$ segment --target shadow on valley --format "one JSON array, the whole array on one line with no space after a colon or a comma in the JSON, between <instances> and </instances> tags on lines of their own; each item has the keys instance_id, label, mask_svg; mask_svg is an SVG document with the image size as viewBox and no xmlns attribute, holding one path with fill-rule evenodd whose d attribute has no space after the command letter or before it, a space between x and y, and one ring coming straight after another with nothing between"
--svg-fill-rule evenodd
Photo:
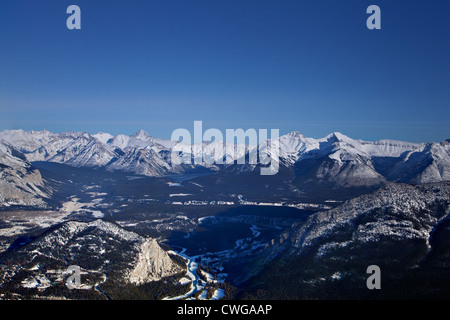
<instances>
[{"instance_id":1,"label":"shadow on valley","mask_svg":"<svg viewBox=\"0 0 450 320\"><path fill-rule=\"evenodd\" d=\"M104 220L113 221L125 229L146 236L157 238L178 252L183 251L201 264L215 271L228 274L230 279L239 275L259 251L295 222L305 221L314 211L280 205L240 205L240 198L247 199L245 193L239 196L225 192L220 185L206 186L199 181L213 181L214 175L206 177L207 172L191 173L185 176L169 177L155 177L137 176L121 172L110 172L104 169L94 168L77 168L49 162L36 162L32 164L41 171L43 177L51 184L54 190L54 199L61 205L69 203L69 208L74 208L70 214L70 219L89 220L99 217Z\"/></svg>"},{"instance_id":2,"label":"shadow on valley","mask_svg":"<svg viewBox=\"0 0 450 320\"><path fill-rule=\"evenodd\" d=\"M295 222L304 222L314 211L296 209L285 207L242 206L227 209L212 216L200 218L199 224L189 232L173 231L167 240L167 244L176 250L184 251L202 265L206 266L217 272L222 272L228 275L227 279L232 283L237 279L242 280L246 276L242 274L251 267L253 261L264 247L279 237L284 230Z\"/></svg>"}]
</instances>

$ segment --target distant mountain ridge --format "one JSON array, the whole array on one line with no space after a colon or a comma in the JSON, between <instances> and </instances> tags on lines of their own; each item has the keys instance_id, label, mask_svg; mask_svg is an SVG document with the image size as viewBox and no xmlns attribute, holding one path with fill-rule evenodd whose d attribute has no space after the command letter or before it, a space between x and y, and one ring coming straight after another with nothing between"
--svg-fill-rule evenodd
<instances>
[{"instance_id":1,"label":"distant mountain ridge","mask_svg":"<svg viewBox=\"0 0 450 320\"><path fill-rule=\"evenodd\" d=\"M299 185L313 184L322 186L347 187L379 186L391 181L417 184L450 180L450 144L448 140L438 143L413 143L393 140L367 141L353 139L337 132L320 139L309 138L297 131L279 137L279 165L291 171ZM90 134L85 132L75 132L53 133L46 130L40 131L7 130L0 132L0 138L21 152L27 161L45 161L61 163L76 167L101 167L112 171L117 170L148 176L163 176L191 172L199 168L206 168L216 171L233 168L237 164L217 164L225 157L225 153L216 151L217 142L189 145L179 142L160 139L150 136L147 132L140 130L131 136L121 135L114 136L107 133ZM204 158L214 159L214 163L184 164L172 161L171 154L175 147L181 154L185 153L193 158L203 154ZM265 140L258 146L235 145L237 151L234 160L243 156L248 157L267 148ZM246 164L227 172L237 174L244 172L259 172L257 164Z\"/></svg>"}]
</instances>

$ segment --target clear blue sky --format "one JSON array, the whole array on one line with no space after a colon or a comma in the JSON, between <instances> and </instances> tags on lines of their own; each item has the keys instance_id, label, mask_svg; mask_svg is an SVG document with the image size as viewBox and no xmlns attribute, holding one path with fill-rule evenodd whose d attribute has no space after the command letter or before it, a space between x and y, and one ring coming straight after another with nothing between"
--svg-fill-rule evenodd
<instances>
[{"instance_id":1,"label":"clear blue sky","mask_svg":"<svg viewBox=\"0 0 450 320\"><path fill-rule=\"evenodd\" d=\"M202 120L205 128L256 128L278 128L282 134L295 130L316 139L336 130L354 138L370 140L389 138L412 141L442 141L450 136L450 1L358 0L166 0L162 1L142 0L70 0L40 1L2 0L0 4L0 129L50 130L58 132L72 130L131 134L141 128L156 137L169 138L175 128L193 129L193 120ZM366 29L366 9L371 3L381 7L382 30ZM81 30L66 29L67 6L75 4L81 7Z\"/></svg>"}]
</instances>

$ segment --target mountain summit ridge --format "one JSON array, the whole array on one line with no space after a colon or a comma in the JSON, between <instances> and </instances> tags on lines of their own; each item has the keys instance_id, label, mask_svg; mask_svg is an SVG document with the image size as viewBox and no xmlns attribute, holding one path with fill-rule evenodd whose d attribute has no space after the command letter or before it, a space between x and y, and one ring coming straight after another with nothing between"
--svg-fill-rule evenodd
<instances>
[{"instance_id":1,"label":"mountain summit ridge","mask_svg":"<svg viewBox=\"0 0 450 320\"><path fill-rule=\"evenodd\" d=\"M434 182L450 180L450 146L449 141L425 143L417 143L386 139L375 141L367 141L351 138L339 132L334 132L321 139L309 138L296 130L278 138L280 145L279 160L282 165L300 172L307 167L309 179L341 180L346 177L354 180L340 184L345 185L377 184L392 181L412 183ZM171 162L171 152L183 144L181 150L188 153L190 148L182 143L153 137L143 130L139 130L131 136L121 134L115 136L102 132L92 135L86 132L73 132L53 133L47 130L42 131L5 130L0 133L0 138L21 151L29 162L38 161L48 161L66 164L77 167L103 167L110 170L119 170L149 176L162 176L187 172L199 167L220 170L223 166L216 164L223 160L223 154L215 151L214 142L191 146L195 157L202 150L204 157L216 160L213 164L180 164ZM268 147L266 141L260 141L260 146L236 146L239 150L243 150L248 155ZM247 165L243 171L250 172L255 171L256 165Z\"/></svg>"}]
</instances>

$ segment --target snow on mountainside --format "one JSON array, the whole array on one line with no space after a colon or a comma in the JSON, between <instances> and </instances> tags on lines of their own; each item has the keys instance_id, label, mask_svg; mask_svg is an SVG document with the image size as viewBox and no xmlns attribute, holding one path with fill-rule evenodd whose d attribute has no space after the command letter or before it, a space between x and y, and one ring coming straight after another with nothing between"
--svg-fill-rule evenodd
<instances>
[{"instance_id":1,"label":"snow on mountainside","mask_svg":"<svg viewBox=\"0 0 450 320\"><path fill-rule=\"evenodd\" d=\"M371 157L363 151L358 148L360 142L349 138L339 133L334 133L320 140L317 149L313 149L308 152L303 153L295 165L297 167L299 175L302 179L304 183L316 182L334 183L339 186L346 187L379 185L385 182L385 178L375 170L371 161Z\"/></svg>"},{"instance_id":2,"label":"snow on mountainside","mask_svg":"<svg viewBox=\"0 0 450 320\"><path fill-rule=\"evenodd\" d=\"M151 136L143 130L140 130L131 136L121 134L114 137L108 143L113 146L119 148L123 150L130 149L150 147L159 145L163 149L168 149L173 147L177 143L172 141L155 138Z\"/></svg>"},{"instance_id":3,"label":"snow on mountainside","mask_svg":"<svg viewBox=\"0 0 450 320\"><path fill-rule=\"evenodd\" d=\"M281 148L281 157L286 159L291 158L295 159L294 165L297 169L304 182L313 181L335 181L338 185L347 186L379 185L388 181L395 181L411 183L423 183L443 181L449 180L450 160L450 144L446 141L439 143L413 143L391 140L383 140L372 142L352 139L340 133L333 133L322 139L313 140L299 136L302 143L294 142L296 148L292 148L290 154L282 154L289 148Z\"/></svg>"},{"instance_id":4,"label":"snow on mountainside","mask_svg":"<svg viewBox=\"0 0 450 320\"><path fill-rule=\"evenodd\" d=\"M396 164L390 169L389 173L394 175L400 172L404 177L402 181L414 183L424 183L450 180L450 143L446 141L439 143L427 144L421 152L410 153L400 162Z\"/></svg>"},{"instance_id":5,"label":"snow on mountainside","mask_svg":"<svg viewBox=\"0 0 450 320\"><path fill-rule=\"evenodd\" d=\"M111 140L115 137L114 136L108 133L99 132L99 133L93 135L93 137L97 139L99 141L104 144L106 144Z\"/></svg>"},{"instance_id":6,"label":"snow on mountainside","mask_svg":"<svg viewBox=\"0 0 450 320\"><path fill-rule=\"evenodd\" d=\"M413 183L423 183L450 180L450 143L446 141L439 143L413 143L391 140L382 140L373 142L353 139L337 132L320 139L308 138L297 131L279 137L279 161L280 165L294 170L298 181L304 183L329 183L342 187L377 186L390 181ZM91 134L80 132L52 133L46 130L41 132L17 130L0 132L0 138L8 142L24 153L28 161L48 161L62 163L78 167L105 167L111 170L120 170L150 176L161 176L186 172L199 166L219 170L222 163L230 167L224 160L236 160L254 157L267 150L267 142L260 142L259 148L237 144L235 155L230 153L229 146L215 141L189 146L182 143L154 138L142 129L129 137L123 134L115 136L105 133ZM192 164L181 164L171 158L172 151L178 151L192 159ZM243 166L231 171L236 173L254 171L257 166L252 164ZM199 159L202 154L204 160L194 164L194 159Z\"/></svg>"},{"instance_id":7,"label":"snow on mountainside","mask_svg":"<svg viewBox=\"0 0 450 320\"><path fill-rule=\"evenodd\" d=\"M170 173L171 168L169 164L161 158L159 154L151 147L141 148L134 148L129 150L116 160L106 167L110 170L120 170L141 175L152 176L162 176Z\"/></svg>"},{"instance_id":8,"label":"snow on mountainside","mask_svg":"<svg viewBox=\"0 0 450 320\"><path fill-rule=\"evenodd\" d=\"M401 183L390 183L374 192L354 198L337 207L324 211L316 212L305 221L296 222L264 248L246 273L254 278L248 278L247 287L254 299L357 299L441 299L449 296L450 230L450 182L439 182L430 184L412 185ZM370 273L367 267L376 265L381 271L381 290L370 290L368 279Z\"/></svg>"},{"instance_id":9,"label":"snow on mountainside","mask_svg":"<svg viewBox=\"0 0 450 320\"><path fill-rule=\"evenodd\" d=\"M360 196L348 201L336 208L317 213L310 217L306 223L299 226L295 225L281 237L282 246L290 248L288 250L294 253L299 253L316 246L315 252L319 255L327 254L336 249L355 246L365 243L375 243L389 239L396 240L420 240L429 245L430 234L439 223L450 217L450 182L442 182L415 186L391 183L373 193Z\"/></svg>"},{"instance_id":10,"label":"snow on mountainside","mask_svg":"<svg viewBox=\"0 0 450 320\"><path fill-rule=\"evenodd\" d=\"M0 139L8 142L13 145L17 148L22 152L27 153L32 152L49 143L55 137L59 138L58 134L54 134L47 130L39 131L32 131L28 132L21 130L6 130L1 132L0 133Z\"/></svg>"},{"instance_id":11,"label":"snow on mountainside","mask_svg":"<svg viewBox=\"0 0 450 320\"><path fill-rule=\"evenodd\" d=\"M35 161L48 161L62 151L75 140L79 137L79 134L74 132L66 132L66 133L50 135L51 140L38 140L41 144L40 147L34 150L27 150L23 148L22 149L27 158L30 162ZM9 140L10 144L21 146L20 142L18 142L14 139Z\"/></svg>"},{"instance_id":12,"label":"snow on mountainside","mask_svg":"<svg viewBox=\"0 0 450 320\"><path fill-rule=\"evenodd\" d=\"M44 208L48 206L44 200L50 198L51 194L51 190L46 187L39 171L31 166L32 165L25 160L25 156L12 146L5 142L0 140L0 206L8 207L13 206L28 206Z\"/></svg>"},{"instance_id":13,"label":"snow on mountainside","mask_svg":"<svg viewBox=\"0 0 450 320\"><path fill-rule=\"evenodd\" d=\"M63 163L77 167L102 167L108 164L116 155L112 150L88 134L83 134L70 143L61 151L48 160L54 162Z\"/></svg>"},{"instance_id":14,"label":"snow on mountainside","mask_svg":"<svg viewBox=\"0 0 450 320\"><path fill-rule=\"evenodd\" d=\"M310 189L315 186L333 188L338 187L342 188L357 187L378 187L389 181L394 181L412 183L422 183L444 181L449 180L448 172L450 167L449 145L447 141L440 143L412 143L393 140L383 140L372 142L352 139L338 132L333 133L321 139L308 138L298 132L292 132L279 138L279 161L280 165L294 170L298 187ZM267 152L267 143L263 142L256 148L249 151L249 158L253 157L258 151ZM248 166L242 169L248 171L255 170L256 166Z\"/></svg>"},{"instance_id":15,"label":"snow on mountainside","mask_svg":"<svg viewBox=\"0 0 450 320\"><path fill-rule=\"evenodd\" d=\"M159 280L183 271L180 266L172 261L167 252L163 250L155 239L145 238L133 232L128 231L113 223L100 220L89 222L68 221L50 230L18 250L19 254L27 256L29 262L39 263L43 268L44 262L51 258L57 261L64 262L63 269L71 265L77 265L86 270L100 270L104 272L113 271L117 274L121 274L122 279L131 283L141 284Z\"/></svg>"}]
</instances>

